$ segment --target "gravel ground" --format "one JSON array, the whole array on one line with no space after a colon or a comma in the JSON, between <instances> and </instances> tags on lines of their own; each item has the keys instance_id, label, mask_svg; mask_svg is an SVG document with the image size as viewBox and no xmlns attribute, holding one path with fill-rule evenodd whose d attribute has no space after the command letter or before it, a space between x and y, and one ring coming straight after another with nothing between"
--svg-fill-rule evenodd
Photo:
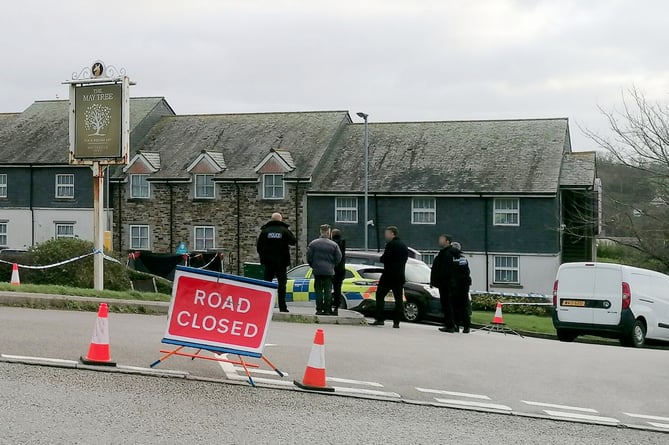
<instances>
[{"instance_id":1,"label":"gravel ground","mask_svg":"<svg viewBox=\"0 0 669 445\"><path fill-rule=\"evenodd\" d=\"M0 363L0 444L142 444L146 443L183 444L247 444L254 443L283 444L359 444L377 442L388 444L580 444L665 444L669 442L667 434L622 429L403 404L211 383L173 379Z\"/></svg>"}]
</instances>

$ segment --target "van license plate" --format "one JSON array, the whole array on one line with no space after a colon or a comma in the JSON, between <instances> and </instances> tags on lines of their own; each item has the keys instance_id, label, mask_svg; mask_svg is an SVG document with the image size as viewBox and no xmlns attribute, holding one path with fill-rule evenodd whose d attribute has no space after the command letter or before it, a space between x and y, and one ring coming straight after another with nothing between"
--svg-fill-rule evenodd
<instances>
[{"instance_id":1,"label":"van license plate","mask_svg":"<svg viewBox=\"0 0 669 445\"><path fill-rule=\"evenodd\" d=\"M581 307L585 307L587 303L583 300L562 300L561 303L562 306Z\"/></svg>"}]
</instances>

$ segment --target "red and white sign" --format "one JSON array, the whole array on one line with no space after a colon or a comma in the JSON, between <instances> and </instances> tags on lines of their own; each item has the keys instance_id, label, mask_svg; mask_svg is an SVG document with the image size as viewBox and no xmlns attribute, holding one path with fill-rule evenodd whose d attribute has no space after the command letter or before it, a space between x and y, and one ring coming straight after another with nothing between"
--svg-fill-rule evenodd
<instances>
[{"instance_id":1,"label":"red and white sign","mask_svg":"<svg viewBox=\"0 0 669 445\"><path fill-rule=\"evenodd\" d=\"M203 348L228 352L240 352L253 355L261 355L272 316L276 292L275 285L228 275L220 275L212 272L182 267L178 267L176 272L167 328L162 342Z\"/></svg>"}]
</instances>

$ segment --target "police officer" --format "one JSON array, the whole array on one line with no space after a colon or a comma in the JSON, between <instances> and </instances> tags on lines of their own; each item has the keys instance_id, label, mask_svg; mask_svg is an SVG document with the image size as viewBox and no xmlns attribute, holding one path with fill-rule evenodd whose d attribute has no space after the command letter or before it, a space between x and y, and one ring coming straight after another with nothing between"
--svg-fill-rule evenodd
<instances>
[{"instance_id":1,"label":"police officer","mask_svg":"<svg viewBox=\"0 0 669 445\"><path fill-rule=\"evenodd\" d=\"M276 277L278 284L278 300L280 312L289 312L286 305L286 296L287 268L290 264L291 260L290 253L290 246L296 245L297 241L293 233L289 230L289 226L282 221L282 216L279 212L271 215L271 220L262 227L257 242L257 251L260 257L260 262L264 267L264 281L271 281Z\"/></svg>"},{"instance_id":2,"label":"police officer","mask_svg":"<svg viewBox=\"0 0 669 445\"><path fill-rule=\"evenodd\" d=\"M457 242L452 242L452 253L454 265L453 270L453 278L451 281L451 295L456 323L463 328L463 333L466 334L470 332L471 319L470 310L469 290L472 282L468 259L462 254L461 245Z\"/></svg>"}]
</instances>

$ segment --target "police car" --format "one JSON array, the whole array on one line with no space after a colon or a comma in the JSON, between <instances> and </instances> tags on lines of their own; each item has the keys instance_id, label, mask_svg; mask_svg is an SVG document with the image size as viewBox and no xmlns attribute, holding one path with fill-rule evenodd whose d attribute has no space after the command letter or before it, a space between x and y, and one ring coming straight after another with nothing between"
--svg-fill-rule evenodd
<instances>
[{"instance_id":1,"label":"police car","mask_svg":"<svg viewBox=\"0 0 669 445\"><path fill-rule=\"evenodd\" d=\"M361 305L364 300L374 301L378 284L378 280L383 269L375 266L355 264L347 264L342 289L342 293L345 299L341 303L340 307L344 309L353 309ZM313 272L309 265L305 264L296 267L288 271L288 279L286 289L286 301L311 301L315 300L315 290Z\"/></svg>"}]
</instances>

